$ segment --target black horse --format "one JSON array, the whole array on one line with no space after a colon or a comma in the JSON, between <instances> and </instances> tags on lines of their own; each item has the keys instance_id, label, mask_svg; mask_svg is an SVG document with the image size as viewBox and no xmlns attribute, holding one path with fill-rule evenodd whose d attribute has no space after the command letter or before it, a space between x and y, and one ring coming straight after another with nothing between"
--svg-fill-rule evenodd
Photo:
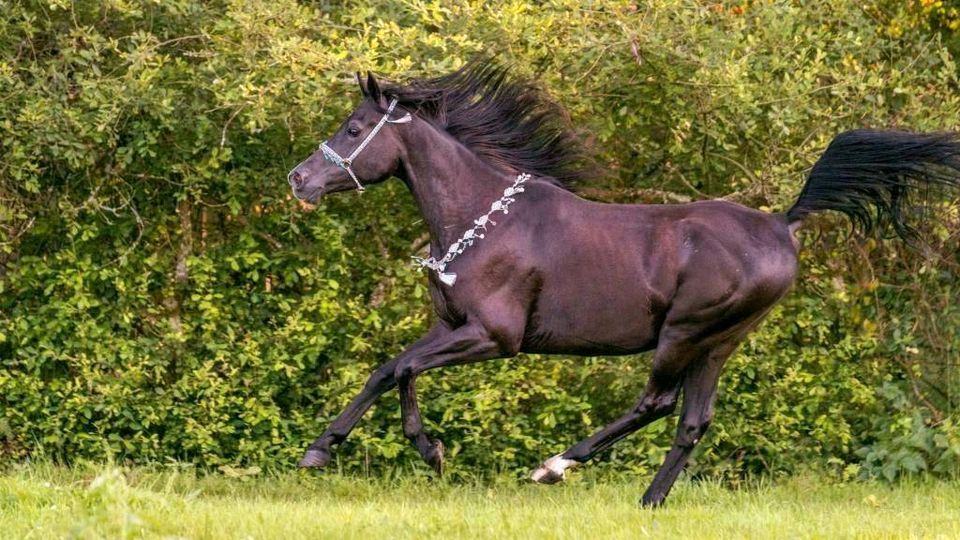
<instances>
[{"instance_id":1,"label":"black horse","mask_svg":"<svg viewBox=\"0 0 960 540\"><path fill-rule=\"evenodd\" d=\"M331 447L341 442L380 395L399 385L404 433L438 474L442 470L443 446L424 431L415 389L416 376L430 369L514 356L520 352L586 355L627 355L655 349L650 376L641 398L616 421L543 463L532 475L538 483L562 481L566 468L585 462L639 428L673 412L682 392L684 397L674 444L641 501L645 505L660 505L711 422L720 371L735 348L789 290L796 276L798 245L794 234L808 214L833 209L848 215L865 231L888 226L907 240L916 235L908 219L917 199L933 187L960 188L960 142L955 135L859 130L839 134L813 168L796 204L785 214L769 214L723 200L674 205L601 204L579 198L565 187L589 174L583 150L563 111L532 83L511 77L507 70L489 61L480 61L442 77L382 87L372 75L358 80L364 99L332 138L288 175L295 197L312 202L329 193L358 188L396 176L408 185L430 232L429 286L438 321L425 336L375 371L353 401L309 448L299 465L322 468L331 460Z\"/></svg>"}]
</instances>

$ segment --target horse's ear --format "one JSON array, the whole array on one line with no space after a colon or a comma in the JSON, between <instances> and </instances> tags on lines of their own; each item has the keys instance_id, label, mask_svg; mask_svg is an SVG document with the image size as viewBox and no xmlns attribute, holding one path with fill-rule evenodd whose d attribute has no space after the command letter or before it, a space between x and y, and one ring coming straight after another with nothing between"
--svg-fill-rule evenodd
<instances>
[{"instance_id":1,"label":"horse's ear","mask_svg":"<svg viewBox=\"0 0 960 540\"><path fill-rule=\"evenodd\" d=\"M378 83L373 74L368 71L367 83L366 86L367 94L375 103L380 103L382 97L382 93Z\"/></svg>"},{"instance_id":2,"label":"horse's ear","mask_svg":"<svg viewBox=\"0 0 960 540\"><path fill-rule=\"evenodd\" d=\"M355 72L357 82L363 97L368 97L369 93L365 85L360 71Z\"/></svg>"}]
</instances>

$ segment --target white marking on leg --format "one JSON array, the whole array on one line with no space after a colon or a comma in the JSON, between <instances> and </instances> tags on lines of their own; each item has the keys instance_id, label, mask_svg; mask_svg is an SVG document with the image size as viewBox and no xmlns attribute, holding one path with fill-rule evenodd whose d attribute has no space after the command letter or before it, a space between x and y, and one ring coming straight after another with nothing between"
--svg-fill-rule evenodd
<instances>
[{"instance_id":1,"label":"white marking on leg","mask_svg":"<svg viewBox=\"0 0 960 540\"><path fill-rule=\"evenodd\" d=\"M532 479L537 482L541 482L548 474L553 474L563 479L565 478L565 470L580 464L576 461L563 458L560 453L546 460L543 465L532 474Z\"/></svg>"}]
</instances>

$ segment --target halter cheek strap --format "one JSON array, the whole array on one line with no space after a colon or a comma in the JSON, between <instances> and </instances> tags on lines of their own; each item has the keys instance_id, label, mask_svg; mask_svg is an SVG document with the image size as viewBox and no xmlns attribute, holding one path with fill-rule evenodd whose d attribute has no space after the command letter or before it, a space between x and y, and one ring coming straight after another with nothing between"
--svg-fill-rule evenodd
<instances>
[{"instance_id":1,"label":"halter cheek strap","mask_svg":"<svg viewBox=\"0 0 960 540\"><path fill-rule=\"evenodd\" d=\"M410 114L406 113L401 117L397 119L390 119L390 116L397 104L398 100L394 98L389 105L384 115L360 144L348 157L343 158L324 141L319 145L319 149L323 152L324 157L341 168L347 171L350 176L357 186L358 193L366 190L352 170L352 164L355 159L360 153L373 139L386 123L401 124L408 123L413 119Z\"/></svg>"}]
</instances>

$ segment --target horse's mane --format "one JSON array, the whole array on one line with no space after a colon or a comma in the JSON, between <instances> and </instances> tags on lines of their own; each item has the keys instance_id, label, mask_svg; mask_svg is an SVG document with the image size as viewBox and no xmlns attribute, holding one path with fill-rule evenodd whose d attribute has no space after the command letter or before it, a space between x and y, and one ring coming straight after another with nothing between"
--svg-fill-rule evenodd
<instances>
[{"instance_id":1,"label":"horse's mane","mask_svg":"<svg viewBox=\"0 0 960 540\"><path fill-rule=\"evenodd\" d=\"M435 124L494 166L512 173L528 173L535 176L544 177L567 189L590 174L593 163L580 137L573 128L566 112L533 82L513 76L509 69L486 57L470 62L457 71L433 79L415 79L405 84L383 84L384 95L397 98L399 104Z\"/></svg>"}]
</instances>

